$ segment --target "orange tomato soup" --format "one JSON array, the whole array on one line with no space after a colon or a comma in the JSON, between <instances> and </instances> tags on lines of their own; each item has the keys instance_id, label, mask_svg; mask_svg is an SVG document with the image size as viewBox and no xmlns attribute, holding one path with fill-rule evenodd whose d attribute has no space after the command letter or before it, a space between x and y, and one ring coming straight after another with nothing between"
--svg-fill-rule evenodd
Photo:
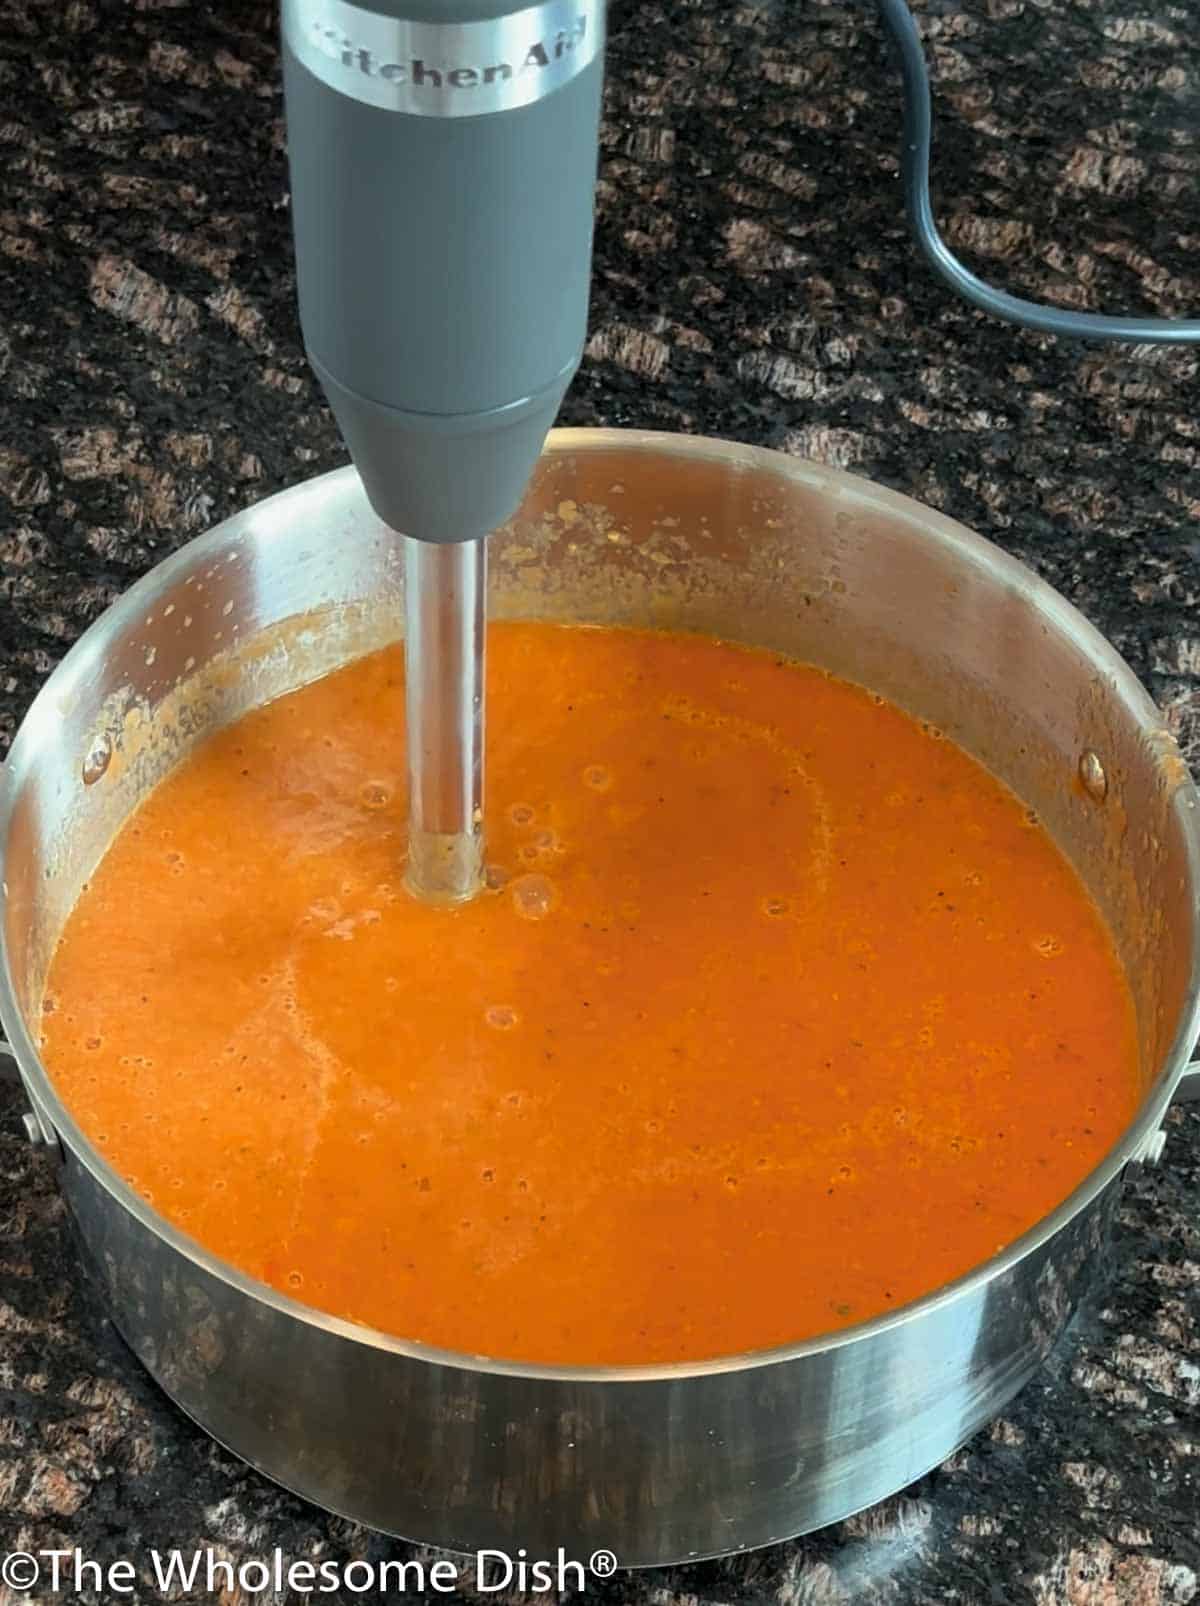
<instances>
[{"instance_id":1,"label":"orange tomato soup","mask_svg":"<svg viewBox=\"0 0 1200 1606\"><path fill-rule=\"evenodd\" d=\"M380 652L264 708L210 739L147 800L112 845L66 924L44 996L43 1051L56 1085L100 1151L170 1221L234 1266L324 1311L432 1345L515 1360L582 1364L686 1361L790 1342L895 1310L982 1262L1057 1205L1114 1144L1140 1097L1132 1001L1107 930L1074 872L1023 804L958 748L869 692L763 652L684 635L501 622L489 632L489 892L453 912L420 907L402 889L405 825L401 652Z\"/></svg>"}]
</instances>

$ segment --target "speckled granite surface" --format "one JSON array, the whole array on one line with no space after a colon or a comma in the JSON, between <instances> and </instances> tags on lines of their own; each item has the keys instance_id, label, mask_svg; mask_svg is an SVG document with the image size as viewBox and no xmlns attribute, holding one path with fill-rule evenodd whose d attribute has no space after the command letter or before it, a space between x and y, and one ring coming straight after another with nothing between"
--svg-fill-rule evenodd
<instances>
[{"instance_id":1,"label":"speckled granite surface","mask_svg":"<svg viewBox=\"0 0 1200 1606\"><path fill-rule=\"evenodd\" d=\"M1072 349L991 324L947 299L913 257L897 206L897 91L870 5L808 0L759 6L649 1L617 11L605 129L591 345L564 419L717 433L847 464L945 509L1032 562L1108 633L1152 687L1190 756L1200 754L1200 422L1195 409L1197 357L1182 351ZM300 351L294 314L273 12L257 2L0 0L0 744L69 642L135 577L179 543L248 501L344 458ZM1163 1167L1129 1191L1108 1285L1089 1305L1048 1369L1002 1420L903 1496L822 1534L757 1555L611 1583L604 1598L654 1603L1017 1602L1177 1606L1200 1592L1200 1114L1175 1112ZM1200 308L1200 56L1191 0L931 0L921 12L939 82L938 204L953 242L1009 287L1090 307L1176 313ZM295 1559L398 1556L402 1549L317 1513L241 1467L180 1418L130 1360L81 1285L51 1175L21 1137L18 1098L0 1088L0 1549L78 1546L104 1562L145 1548L210 1544L237 1560L279 1548ZM144 1581L125 1600L159 1599ZM0 1582L0 1606L26 1598Z\"/></svg>"}]
</instances>

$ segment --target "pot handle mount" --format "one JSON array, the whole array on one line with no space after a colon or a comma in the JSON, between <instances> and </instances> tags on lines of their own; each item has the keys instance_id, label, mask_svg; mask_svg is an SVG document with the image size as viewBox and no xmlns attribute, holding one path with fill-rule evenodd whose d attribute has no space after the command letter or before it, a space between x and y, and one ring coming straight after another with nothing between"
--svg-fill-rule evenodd
<instances>
[{"instance_id":1,"label":"pot handle mount","mask_svg":"<svg viewBox=\"0 0 1200 1606\"><path fill-rule=\"evenodd\" d=\"M33 1146L50 1151L56 1158L61 1159L63 1152L60 1137L47 1117L40 1114L32 1096L26 1091L28 1106L22 1118L26 1135ZM15 1052L7 1042L0 1038L0 1084L20 1084L22 1079Z\"/></svg>"}]
</instances>

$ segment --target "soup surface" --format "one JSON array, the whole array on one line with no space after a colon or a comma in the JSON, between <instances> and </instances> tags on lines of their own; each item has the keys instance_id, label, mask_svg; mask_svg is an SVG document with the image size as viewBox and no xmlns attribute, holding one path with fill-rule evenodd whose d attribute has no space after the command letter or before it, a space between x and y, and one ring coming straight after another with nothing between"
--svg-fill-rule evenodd
<instances>
[{"instance_id":1,"label":"soup surface","mask_svg":"<svg viewBox=\"0 0 1200 1606\"><path fill-rule=\"evenodd\" d=\"M958 748L870 693L771 655L690 636L501 622L489 634L489 893L453 912L419 907L401 888L405 833L402 657L387 650L272 704L211 739L146 801L109 850L66 925L44 996L44 1055L60 1090L103 1154L170 1220L237 1267L323 1310L434 1345L517 1360L587 1363L691 1360L793 1341L895 1309L983 1261L1060 1202L1118 1138L1139 1098L1132 1002L1105 927L1073 871L1025 806Z\"/></svg>"}]
</instances>

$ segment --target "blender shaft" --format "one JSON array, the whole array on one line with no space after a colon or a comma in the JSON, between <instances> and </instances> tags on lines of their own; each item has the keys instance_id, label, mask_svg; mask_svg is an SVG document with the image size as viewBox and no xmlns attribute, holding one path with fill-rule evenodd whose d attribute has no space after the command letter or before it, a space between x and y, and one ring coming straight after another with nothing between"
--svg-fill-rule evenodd
<instances>
[{"instance_id":1,"label":"blender shaft","mask_svg":"<svg viewBox=\"0 0 1200 1606\"><path fill-rule=\"evenodd\" d=\"M451 904L469 900L481 887L483 875L483 777L486 554L485 539L440 544L404 537L407 758L409 785L409 836L406 884L411 894L428 903Z\"/></svg>"}]
</instances>

